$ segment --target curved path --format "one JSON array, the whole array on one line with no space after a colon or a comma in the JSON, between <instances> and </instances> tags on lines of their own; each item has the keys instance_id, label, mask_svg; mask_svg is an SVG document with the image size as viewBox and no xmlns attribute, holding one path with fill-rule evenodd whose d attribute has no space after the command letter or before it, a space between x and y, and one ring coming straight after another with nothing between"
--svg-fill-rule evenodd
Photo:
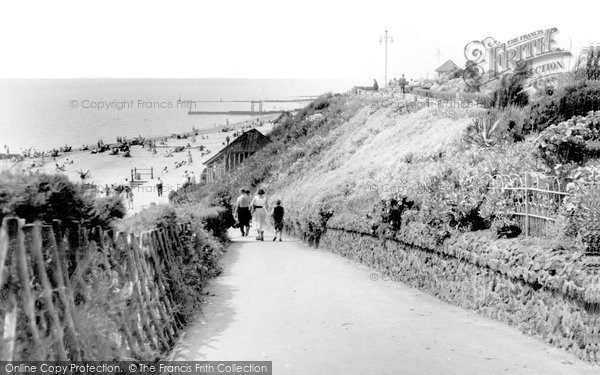
<instances>
[{"instance_id":1,"label":"curved path","mask_svg":"<svg viewBox=\"0 0 600 375\"><path fill-rule=\"evenodd\" d=\"M234 241L222 259L224 271L208 288L209 295L196 322L190 325L169 358L173 360L262 360L273 361L273 374L544 374L599 374L600 368L584 363L569 354L521 333L515 328L484 318L473 312L446 304L428 295L399 283L381 280L372 270L325 251L309 248L299 241L284 237L284 242L272 242L270 236L263 242L231 232Z\"/></svg>"}]
</instances>

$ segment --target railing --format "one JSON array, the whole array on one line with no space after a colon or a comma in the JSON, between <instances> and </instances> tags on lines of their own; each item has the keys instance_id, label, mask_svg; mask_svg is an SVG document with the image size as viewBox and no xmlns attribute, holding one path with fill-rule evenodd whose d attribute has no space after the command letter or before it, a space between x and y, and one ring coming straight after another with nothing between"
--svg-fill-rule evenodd
<instances>
[{"instance_id":1,"label":"railing","mask_svg":"<svg viewBox=\"0 0 600 375\"><path fill-rule=\"evenodd\" d=\"M164 228L143 233L139 236L129 233L114 233L95 228L88 233L78 222L63 226L57 219L52 225L24 224L19 218L5 218L0 229L0 322L0 361L23 360L74 360L98 358L94 348L90 348L90 337L81 334L82 329L90 329L87 319L100 319L108 325L107 332L96 332L97 337L102 337L111 347L102 349L116 351L129 358L148 359L156 353L170 349L182 326L176 319L173 303L174 283L182 279L173 262L174 249L181 247L182 227Z\"/></svg>"},{"instance_id":2,"label":"railing","mask_svg":"<svg viewBox=\"0 0 600 375\"><path fill-rule=\"evenodd\" d=\"M150 179L153 179L153 167L149 168L135 168L131 169L131 181L142 180L144 176L145 177L150 177Z\"/></svg>"},{"instance_id":3,"label":"railing","mask_svg":"<svg viewBox=\"0 0 600 375\"><path fill-rule=\"evenodd\" d=\"M523 173L519 175L498 175L493 178L496 184L496 188L501 189L506 195L507 201L505 214L509 215L513 215L518 219L520 228L526 236L542 236L547 234L548 230L548 224L556 221L556 214L565 197L570 195L561 184L558 178L529 173Z\"/></svg>"}]
</instances>

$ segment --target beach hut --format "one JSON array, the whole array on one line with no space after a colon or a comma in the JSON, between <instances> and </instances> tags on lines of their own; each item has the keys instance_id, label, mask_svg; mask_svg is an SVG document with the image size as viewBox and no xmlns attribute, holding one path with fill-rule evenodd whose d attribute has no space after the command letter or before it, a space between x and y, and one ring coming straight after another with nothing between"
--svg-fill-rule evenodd
<instances>
[{"instance_id":1,"label":"beach hut","mask_svg":"<svg viewBox=\"0 0 600 375\"><path fill-rule=\"evenodd\" d=\"M239 166L245 160L272 141L256 129L251 129L238 137L222 149L210 159L203 163L205 168L200 177L200 182L204 184L211 182L222 173L230 172Z\"/></svg>"},{"instance_id":2,"label":"beach hut","mask_svg":"<svg viewBox=\"0 0 600 375\"><path fill-rule=\"evenodd\" d=\"M458 65L456 65L452 60L448 60L434 71L438 74L438 78L442 78L460 69Z\"/></svg>"}]
</instances>

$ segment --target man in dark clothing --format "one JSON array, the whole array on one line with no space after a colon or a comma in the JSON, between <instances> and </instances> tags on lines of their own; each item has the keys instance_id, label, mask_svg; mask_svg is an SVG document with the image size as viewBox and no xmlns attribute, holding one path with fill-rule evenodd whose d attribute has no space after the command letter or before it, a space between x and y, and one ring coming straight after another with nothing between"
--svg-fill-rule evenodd
<instances>
[{"instance_id":1,"label":"man in dark clothing","mask_svg":"<svg viewBox=\"0 0 600 375\"><path fill-rule=\"evenodd\" d=\"M236 203L234 210L234 214L236 214L238 222L242 236L247 236L249 232L249 228L251 216L249 207L251 199L246 193L246 189L240 189L240 196L237 198Z\"/></svg>"},{"instance_id":2,"label":"man in dark clothing","mask_svg":"<svg viewBox=\"0 0 600 375\"><path fill-rule=\"evenodd\" d=\"M405 94L405 90L407 85L407 81L404 76L404 74L402 74L402 76L399 81L399 84L401 88L402 93Z\"/></svg>"},{"instance_id":3,"label":"man in dark clothing","mask_svg":"<svg viewBox=\"0 0 600 375\"><path fill-rule=\"evenodd\" d=\"M275 231L275 236L273 240L275 242L277 238L277 234L279 234L279 241L282 241L283 220L284 214L284 209L281 205L281 200L277 200L276 205L273 210L272 215Z\"/></svg>"},{"instance_id":4,"label":"man in dark clothing","mask_svg":"<svg viewBox=\"0 0 600 375\"><path fill-rule=\"evenodd\" d=\"M162 197L163 193L163 183L160 177L159 177L156 185L158 196L158 197Z\"/></svg>"}]
</instances>

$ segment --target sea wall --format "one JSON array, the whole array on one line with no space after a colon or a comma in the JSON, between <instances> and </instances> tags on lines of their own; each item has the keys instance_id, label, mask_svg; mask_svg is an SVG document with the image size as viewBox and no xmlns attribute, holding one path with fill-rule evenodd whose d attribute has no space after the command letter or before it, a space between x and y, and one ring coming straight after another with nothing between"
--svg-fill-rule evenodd
<instances>
[{"instance_id":1,"label":"sea wall","mask_svg":"<svg viewBox=\"0 0 600 375\"><path fill-rule=\"evenodd\" d=\"M490 240L478 232L466 234L448 241L437 247L422 243L417 237L413 240L383 239L364 233L329 228L320 236L319 247L369 266L392 279L422 290L448 303L476 311L485 316L515 326L525 333L536 336L557 347L564 349L582 359L594 363L600 363L600 279L597 273L587 268L585 256L566 249L547 250L530 242L507 240Z\"/></svg>"}]
</instances>

